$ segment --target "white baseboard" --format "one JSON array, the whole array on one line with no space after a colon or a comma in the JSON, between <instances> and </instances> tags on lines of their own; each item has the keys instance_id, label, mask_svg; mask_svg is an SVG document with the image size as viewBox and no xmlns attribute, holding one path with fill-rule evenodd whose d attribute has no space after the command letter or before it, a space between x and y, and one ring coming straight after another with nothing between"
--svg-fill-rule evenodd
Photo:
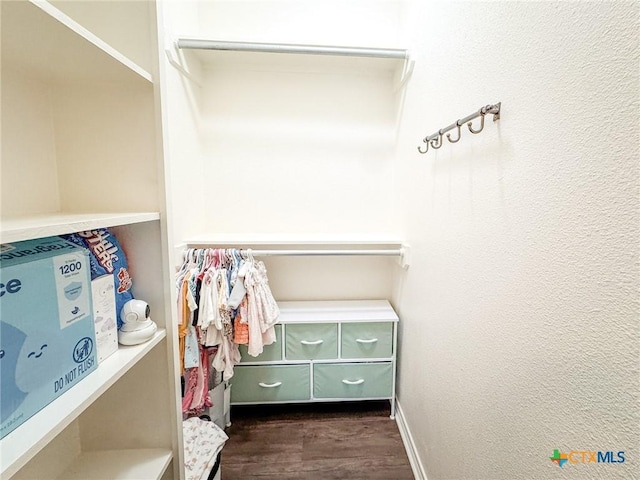
<instances>
[{"instance_id":1,"label":"white baseboard","mask_svg":"<svg viewBox=\"0 0 640 480\"><path fill-rule=\"evenodd\" d=\"M396 421L413 473L416 480L427 480L427 476L418 454L416 448L411 432L406 422L402 407L396 399Z\"/></svg>"}]
</instances>

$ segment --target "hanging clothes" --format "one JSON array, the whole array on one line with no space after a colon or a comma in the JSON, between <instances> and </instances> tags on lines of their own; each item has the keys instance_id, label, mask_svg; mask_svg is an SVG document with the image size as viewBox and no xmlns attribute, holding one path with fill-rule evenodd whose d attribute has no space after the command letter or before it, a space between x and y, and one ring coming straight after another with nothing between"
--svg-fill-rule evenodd
<instances>
[{"instance_id":1,"label":"hanging clothes","mask_svg":"<svg viewBox=\"0 0 640 480\"><path fill-rule=\"evenodd\" d=\"M184 414L197 414L210 405L208 378L210 369L221 372L223 381L232 378L234 366L238 364L241 358L238 345L248 345L248 355L256 356L262 353L264 346L276 341L274 326L279 319L279 309L269 287L266 268L263 262L255 260L250 251L242 251L235 249L190 249L185 252L183 263L176 275L176 287L178 294L178 324L180 363L185 385L182 406Z\"/></svg>"}]
</instances>

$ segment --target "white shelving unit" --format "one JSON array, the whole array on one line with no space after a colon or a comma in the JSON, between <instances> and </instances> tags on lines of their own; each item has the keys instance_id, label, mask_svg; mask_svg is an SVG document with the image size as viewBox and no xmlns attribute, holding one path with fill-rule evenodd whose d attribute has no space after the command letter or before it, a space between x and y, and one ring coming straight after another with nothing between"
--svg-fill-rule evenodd
<instances>
[{"instance_id":1,"label":"white shelving unit","mask_svg":"<svg viewBox=\"0 0 640 480\"><path fill-rule=\"evenodd\" d=\"M175 335L166 234L162 147L158 139L154 68L144 68L130 58L126 49L114 48L107 40L124 34L123 28L107 11L123 16L134 35L138 29L151 34L137 40L147 43L148 49L136 47L136 56L145 51L150 55L145 65L155 65L155 2L103 2L94 13L89 2L27 0L1 3L2 127L0 242L5 243L107 227L115 232L127 255L135 296L148 302L159 329L153 339L139 346L121 347L86 378L0 440L0 478L5 479L101 478L148 479L183 477L181 419L178 411L179 391Z\"/></svg>"},{"instance_id":2,"label":"white shelving unit","mask_svg":"<svg viewBox=\"0 0 640 480\"><path fill-rule=\"evenodd\" d=\"M121 346L116 353L109 357L100 365L98 369L75 387L56 399L35 415L25 424L0 440L0 455L3 478L11 476L74 420L102 394L152 349L166 337L166 331L161 328L149 342L141 345L125 347Z\"/></svg>"}]
</instances>

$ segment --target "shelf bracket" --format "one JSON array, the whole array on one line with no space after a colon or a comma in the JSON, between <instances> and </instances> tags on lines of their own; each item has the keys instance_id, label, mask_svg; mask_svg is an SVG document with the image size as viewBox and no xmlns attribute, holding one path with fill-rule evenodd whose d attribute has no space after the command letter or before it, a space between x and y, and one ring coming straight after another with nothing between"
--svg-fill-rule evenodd
<instances>
[{"instance_id":1,"label":"shelf bracket","mask_svg":"<svg viewBox=\"0 0 640 480\"><path fill-rule=\"evenodd\" d=\"M395 91L398 91L405 87L405 85L412 76L415 64L415 62L410 56L408 51L404 61L403 69L400 78L396 84Z\"/></svg>"},{"instance_id":2,"label":"shelf bracket","mask_svg":"<svg viewBox=\"0 0 640 480\"><path fill-rule=\"evenodd\" d=\"M202 83L191 73L187 69L183 64L184 62L184 58L181 52L176 43L173 43L173 48L169 47L165 47L165 53L167 57L168 62L182 74L186 78L192 82L199 87L202 88Z\"/></svg>"},{"instance_id":3,"label":"shelf bracket","mask_svg":"<svg viewBox=\"0 0 640 480\"><path fill-rule=\"evenodd\" d=\"M405 270L409 268L410 264L410 255L411 249L409 245L407 244L403 244L401 248L401 252L398 261L399 265Z\"/></svg>"}]
</instances>

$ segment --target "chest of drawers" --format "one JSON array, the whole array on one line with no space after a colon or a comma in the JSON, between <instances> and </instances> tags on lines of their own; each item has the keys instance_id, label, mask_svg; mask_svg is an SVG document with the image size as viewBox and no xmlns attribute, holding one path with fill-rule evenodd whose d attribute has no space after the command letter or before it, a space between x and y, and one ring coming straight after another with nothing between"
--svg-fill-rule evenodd
<instances>
[{"instance_id":1,"label":"chest of drawers","mask_svg":"<svg viewBox=\"0 0 640 480\"><path fill-rule=\"evenodd\" d=\"M391 418L395 417L395 390L398 317L387 300L354 301L312 301L278 302L281 312L280 321L276 328L276 342L265 347L263 353L257 357L249 357L245 347L241 347L242 361L235 369L232 379L231 404L293 403L387 399L391 402Z\"/></svg>"}]
</instances>

